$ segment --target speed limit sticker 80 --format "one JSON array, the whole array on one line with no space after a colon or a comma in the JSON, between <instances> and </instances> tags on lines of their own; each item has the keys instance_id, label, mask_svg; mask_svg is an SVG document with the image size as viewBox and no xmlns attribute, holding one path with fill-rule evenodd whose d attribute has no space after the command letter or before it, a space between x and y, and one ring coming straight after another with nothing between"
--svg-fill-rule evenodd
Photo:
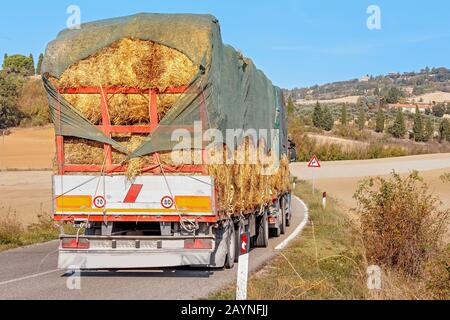
<instances>
[{"instance_id":1,"label":"speed limit sticker 80","mask_svg":"<svg viewBox=\"0 0 450 320\"><path fill-rule=\"evenodd\" d=\"M171 196L167 196L163 197L161 201L161 205L166 209L170 209L171 208L174 206L174 201Z\"/></svg>"}]
</instances>

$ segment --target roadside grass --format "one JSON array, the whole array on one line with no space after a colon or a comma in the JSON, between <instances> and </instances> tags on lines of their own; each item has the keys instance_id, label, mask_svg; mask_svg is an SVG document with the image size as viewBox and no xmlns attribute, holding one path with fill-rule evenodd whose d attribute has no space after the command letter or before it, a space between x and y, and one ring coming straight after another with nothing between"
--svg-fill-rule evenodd
<instances>
[{"instance_id":1,"label":"roadside grass","mask_svg":"<svg viewBox=\"0 0 450 320\"><path fill-rule=\"evenodd\" d=\"M326 299L399 300L413 300L450 299L450 243L439 245L437 241L427 240L427 236L433 238L441 236L444 229L440 224L445 222L446 212L441 212L433 205L438 203L438 199L423 191L423 186L411 176L408 180L389 180L382 183L398 183L397 187L379 189L379 194L366 191L362 193L369 199L386 196L387 189L400 194L392 197L396 204L393 211L386 210L385 214L393 215L397 213L396 208L401 208L402 215L389 219L381 216L383 210L373 210L373 216L384 221L375 225L376 228L394 228L394 232L381 231L381 239L368 235L367 217L358 212L358 219L351 218L333 199L328 199L327 209L322 208L321 193L312 194L310 184L300 180L294 192L309 206L310 220L302 234L275 258L259 271L250 276L248 288L248 300L322 300ZM387 248L391 248L397 243L398 250L413 250L414 241L425 241L425 249L418 249L415 255L417 259L407 260L407 266L416 264L422 254L421 272L411 272L410 268L398 264L399 259L390 259L391 263L385 263L370 252L372 247L387 246L379 252L383 257L391 254ZM368 276L367 267L374 264L379 265L381 273L381 289L369 290L367 286ZM210 299L230 300L235 298L235 286L230 286L224 290L211 295ZM379 201L373 200L383 208L389 200ZM402 259L408 259L408 254L402 253ZM427 219L431 214L434 218L431 222ZM438 227L429 229L434 223ZM423 223L417 220L428 220ZM405 204L400 207L399 202Z\"/></svg>"},{"instance_id":2,"label":"roadside grass","mask_svg":"<svg viewBox=\"0 0 450 320\"><path fill-rule=\"evenodd\" d=\"M26 227L23 226L17 218L15 214L10 209L0 208L0 210L8 210L7 214L4 217L0 218L0 252L3 251L15 248L58 239L60 233L60 229L54 222L49 214L43 214L38 216L38 222L32 224ZM67 233L73 230L71 226L65 224L64 229Z\"/></svg>"},{"instance_id":3,"label":"roadside grass","mask_svg":"<svg viewBox=\"0 0 450 320\"><path fill-rule=\"evenodd\" d=\"M322 208L322 195L317 191L313 196L310 184L302 181L297 184L295 194L301 197L309 206L310 220L300 237L294 241L263 269L250 277L248 289L248 298L254 300L345 299L366 299L368 294L365 285L366 271L363 246L358 231L339 208L333 199L329 199L326 210ZM219 293L212 295L210 299L235 299L235 287L233 286Z\"/></svg>"}]
</instances>

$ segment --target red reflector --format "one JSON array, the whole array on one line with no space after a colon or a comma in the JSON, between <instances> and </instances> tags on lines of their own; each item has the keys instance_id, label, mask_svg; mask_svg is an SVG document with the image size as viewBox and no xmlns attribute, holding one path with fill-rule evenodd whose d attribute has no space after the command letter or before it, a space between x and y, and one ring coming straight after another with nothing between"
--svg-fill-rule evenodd
<instances>
[{"instance_id":1,"label":"red reflector","mask_svg":"<svg viewBox=\"0 0 450 320\"><path fill-rule=\"evenodd\" d=\"M277 222L277 218L275 217L269 217L269 224L276 224Z\"/></svg>"},{"instance_id":2,"label":"red reflector","mask_svg":"<svg viewBox=\"0 0 450 320\"><path fill-rule=\"evenodd\" d=\"M185 240L184 248L187 249L212 249L212 242L211 240L197 239L195 240Z\"/></svg>"},{"instance_id":3,"label":"red reflector","mask_svg":"<svg viewBox=\"0 0 450 320\"><path fill-rule=\"evenodd\" d=\"M89 241L86 239L78 239L63 239L61 243L62 248L67 249L89 249L90 247Z\"/></svg>"}]
</instances>

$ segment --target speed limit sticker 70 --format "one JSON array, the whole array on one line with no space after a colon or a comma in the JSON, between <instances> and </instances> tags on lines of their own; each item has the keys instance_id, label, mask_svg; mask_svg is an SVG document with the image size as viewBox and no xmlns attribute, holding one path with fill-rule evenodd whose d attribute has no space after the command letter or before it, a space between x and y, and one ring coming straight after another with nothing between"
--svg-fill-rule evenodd
<instances>
[{"instance_id":1,"label":"speed limit sticker 70","mask_svg":"<svg viewBox=\"0 0 450 320\"><path fill-rule=\"evenodd\" d=\"M163 197L161 201L161 205L166 209L168 209L172 208L174 204L174 200L170 196L167 196Z\"/></svg>"},{"instance_id":2,"label":"speed limit sticker 70","mask_svg":"<svg viewBox=\"0 0 450 320\"><path fill-rule=\"evenodd\" d=\"M96 198L95 196L93 203L96 208L100 209L105 208L106 204L106 201L104 197L102 196L97 196Z\"/></svg>"}]
</instances>

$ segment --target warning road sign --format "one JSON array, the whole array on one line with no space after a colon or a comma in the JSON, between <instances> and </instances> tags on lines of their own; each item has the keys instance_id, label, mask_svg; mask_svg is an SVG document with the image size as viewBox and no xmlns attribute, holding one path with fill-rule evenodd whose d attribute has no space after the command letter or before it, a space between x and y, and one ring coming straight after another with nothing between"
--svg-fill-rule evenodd
<instances>
[{"instance_id":1,"label":"warning road sign","mask_svg":"<svg viewBox=\"0 0 450 320\"><path fill-rule=\"evenodd\" d=\"M313 156L310 161L308 165L309 168L321 168L321 167L320 163L316 155L313 155Z\"/></svg>"}]
</instances>

